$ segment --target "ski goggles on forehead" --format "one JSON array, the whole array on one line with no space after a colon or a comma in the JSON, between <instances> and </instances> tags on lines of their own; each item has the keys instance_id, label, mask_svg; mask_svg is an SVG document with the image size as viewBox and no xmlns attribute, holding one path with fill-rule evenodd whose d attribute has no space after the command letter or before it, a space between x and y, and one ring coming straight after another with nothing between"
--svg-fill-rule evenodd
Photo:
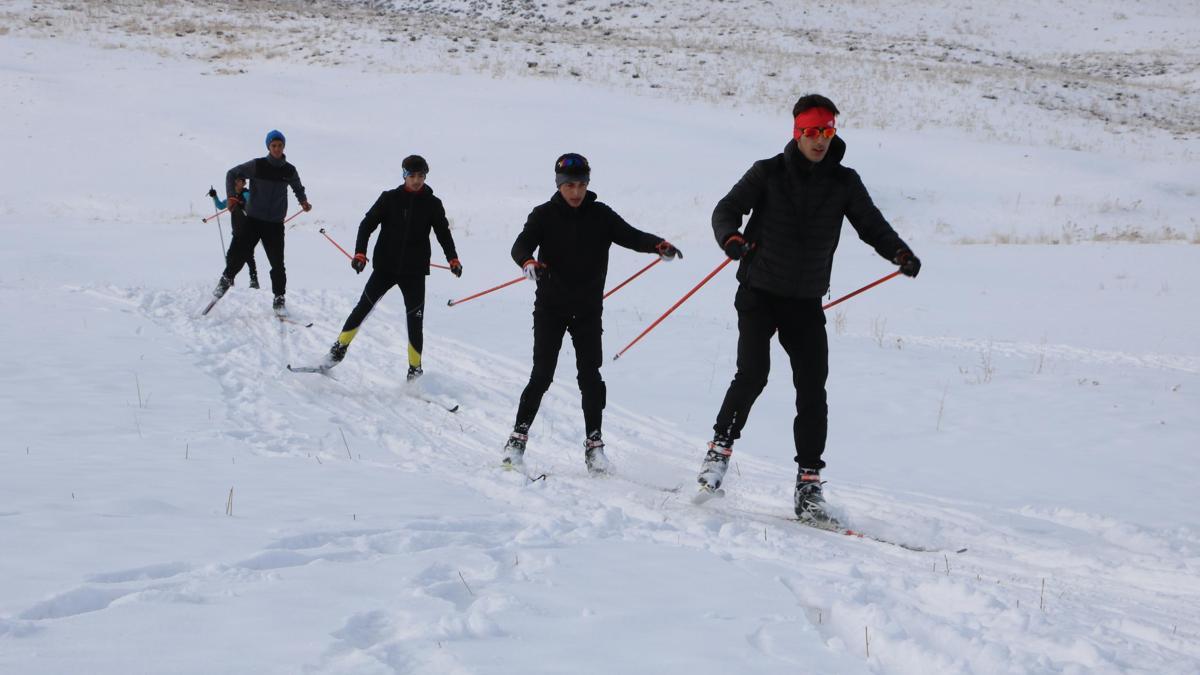
<instances>
[{"instance_id":1,"label":"ski goggles on forehead","mask_svg":"<svg viewBox=\"0 0 1200 675\"><path fill-rule=\"evenodd\" d=\"M818 127L812 126L795 128L795 137L798 138L802 137L807 138L815 138L819 136L828 139L833 138L836 134L836 128L829 126Z\"/></svg>"},{"instance_id":2,"label":"ski goggles on forehead","mask_svg":"<svg viewBox=\"0 0 1200 675\"><path fill-rule=\"evenodd\" d=\"M556 171L560 172L564 169L582 169L586 170L588 167L586 160L578 156L569 156L560 159L556 165Z\"/></svg>"}]
</instances>

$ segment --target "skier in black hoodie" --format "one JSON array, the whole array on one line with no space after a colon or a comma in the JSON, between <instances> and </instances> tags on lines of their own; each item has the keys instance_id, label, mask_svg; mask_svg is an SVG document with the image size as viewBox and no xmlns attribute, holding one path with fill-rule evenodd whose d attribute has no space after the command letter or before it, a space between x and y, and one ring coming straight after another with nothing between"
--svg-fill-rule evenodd
<instances>
[{"instance_id":1,"label":"skier in black hoodie","mask_svg":"<svg viewBox=\"0 0 1200 675\"><path fill-rule=\"evenodd\" d=\"M533 315L533 365L530 379L520 397L514 428L504 448L503 463L509 467L521 467L530 427L538 411L542 397L551 384L564 334L569 332L574 345L585 426L585 463L590 473L604 473L610 469L601 434L602 413L606 400L606 388L599 371L602 360L602 300L611 244L646 253L658 253L665 261L683 257L680 251L664 239L635 229L587 189L590 179L590 167L585 157L569 152L555 160L556 194L547 202L533 208L510 253L527 278L537 283Z\"/></svg>"},{"instance_id":2,"label":"skier in black hoodie","mask_svg":"<svg viewBox=\"0 0 1200 675\"><path fill-rule=\"evenodd\" d=\"M374 250L373 271L356 306L347 319L337 340L331 348L324 367L332 367L343 359L360 326L380 298L394 286L399 286L404 299L407 315L408 347L408 366L407 379L411 381L422 375L423 321L426 276L430 270L430 230L435 234L454 275L460 278L463 270L457 255L443 205L425 182L430 167L422 156L412 155L402 161L403 185L383 192L361 221L351 266L358 274L364 270L368 261L366 253L370 235L379 226L380 234Z\"/></svg>"},{"instance_id":3,"label":"skier in black hoodie","mask_svg":"<svg viewBox=\"0 0 1200 675\"><path fill-rule=\"evenodd\" d=\"M284 152L286 140L281 131L273 130L266 135L267 156L255 159L234 167L227 172L226 179L227 204L232 211L243 203L235 188L236 178L252 178L254 188L253 197L244 206L247 217L243 228L234 234L224 271L213 293L215 298L221 298L232 284L234 278L248 260L252 259L254 247L261 241L271 267L270 273L275 313L283 318L287 314L285 305L286 275L284 260L284 222L287 209L287 190L290 186L304 212L312 209L295 167L287 161Z\"/></svg>"},{"instance_id":4,"label":"skier in black hoodie","mask_svg":"<svg viewBox=\"0 0 1200 675\"><path fill-rule=\"evenodd\" d=\"M841 164L846 145L836 134L835 117L840 112L829 98L814 94L801 97L793 108L793 139L781 154L756 162L714 209L712 225L716 241L730 258L741 261L737 276L740 283L734 302L738 315L737 371L717 415L714 432L698 478L702 492L718 489L726 472L734 441L740 436L752 406L768 380L770 340L776 333L791 362L797 412L793 425L798 472L794 496L795 514L802 519L830 522L821 490L820 470L826 466L822 458L826 440L828 412L825 385L828 372L828 345L821 297L828 292L833 256L840 237L843 218L848 219L861 239L908 276L916 277L921 263L876 208L857 173ZM742 216L752 214L742 233Z\"/></svg>"}]
</instances>

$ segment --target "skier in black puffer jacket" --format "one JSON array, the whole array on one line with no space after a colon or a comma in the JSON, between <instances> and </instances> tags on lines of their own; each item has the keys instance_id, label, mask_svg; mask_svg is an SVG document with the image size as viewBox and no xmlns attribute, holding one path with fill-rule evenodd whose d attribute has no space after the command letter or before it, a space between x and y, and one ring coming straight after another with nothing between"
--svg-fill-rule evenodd
<instances>
[{"instance_id":1,"label":"skier in black puffer jacket","mask_svg":"<svg viewBox=\"0 0 1200 675\"><path fill-rule=\"evenodd\" d=\"M423 317L425 294L425 277L429 274L431 253L430 232L435 234L453 274L461 278L462 269L442 202L425 182L429 169L427 161L419 155L410 155L402 161L404 183L395 189L383 192L361 221L351 267L360 274L368 262L366 252L371 234L379 226L380 232L374 251L371 275L356 306L347 319L327 358L329 368L341 361L364 320L382 296L394 286L400 287L406 308L408 339L408 365L407 380L411 381L422 375Z\"/></svg>"},{"instance_id":2,"label":"skier in black puffer jacket","mask_svg":"<svg viewBox=\"0 0 1200 675\"><path fill-rule=\"evenodd\" d=\"M819 521L832 520L824 508L819 471L823 468L828 416L825 385L828 372L828 346L822 300L829 288L833 257L845 217L866 244L910 277L916 277L921 264L875 206L856 171L840 164L847 146L835 133L836 106L825 96L808 95L799 99L793 109L793 139L778 156L756 162L714 209L712 225L716 241L730 258L741 261L737 276L740 283L735 300L738 322L737 372L726 393L714 426L714 433L698 479L703 491L720 488L735 441L739 437L753 404L768 380L770 339L776 333L791 362L797 412L793 426L798 474L794 496L796 516ZM742 217L751 214L743 233Z\"/></svg>"},{"instance_id":3,"label":"skier in black puffer jacket","mask_svg":"<svg viewBox=\"0 0 1200 675\"><path fill-rule=\"evenodd\" d=\"M575 351L585 425L585 462L590 472L601 473L610 470L601 435L602 412L606 402L606 388L599 371L602 361L602 302L611 244L646 253L658 253L665 261L683 257L679 250L661 237L636 230L588 189L591 168L583 156L570 152L559 157L555 164L556 193L549 201L534 208L510 253L527 278L538 283L533 315L533 365L529 382L521 394L513 431L504 449L504 465L521 467L529 429L539 409L541 399L552 382L564 333L570 332Z\"/></svg>"}]
</instances>

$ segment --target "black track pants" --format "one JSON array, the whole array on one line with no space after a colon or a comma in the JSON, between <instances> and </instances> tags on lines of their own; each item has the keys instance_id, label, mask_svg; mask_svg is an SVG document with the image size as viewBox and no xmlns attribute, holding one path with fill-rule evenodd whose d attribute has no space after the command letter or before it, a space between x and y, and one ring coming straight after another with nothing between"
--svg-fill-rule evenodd
<instances>
[{"instance_id":1,"label":"black track pants","mask_svg":"<svg viewBox=\"0 0 1200 675\"><path fill-rule=\"evenodd\" d=\"M246 229L246 222L247 216L240 211L231 215L232 223L232 235L230 247L231 252L234 244L240 232ZM253 253L252 247L250 253L246 261L246 265L252 278L257 278L257 273L256 262Z\"/></svg>"},{"instance_id":2,"label":"black track pants","mask_svg":"<svg viewBox=\"0 0 1200 675\"><path fill-rule=\"evenodd\" d=\"M606 404L606 388L600 374L602 359L602 318L600 309L581 315L558 312L535 305L533 314L534 322L533 365L529 381L521 395L514 426L526 428L533 423L544 394L552 383L564 334L570 332L576 355L577 379L581 394L586 434L601 430L603 410Z\"/></svg>"},{"instance_id":3,"label":"black track pants","mask_svg":"<svg viewBox=\"0 0 1200 675\"><path fill-rule=\"evenodd\" d=\"M224 276L232 280L247 262L252 259L255 246L261 241L271 267L270 275L273 295L284 295L286 291L286 272L284 262L284 225L280 223L270 223L247 216L244 226L235 230L228 255Z\"/></svg>"},{"instance_id":4,"label":"black track pants","mask_svg":"<svg viewBox=\"0 0 1200 675\"><path fill-rule=\"evenodd\" d=\"M828 410L825 385L828 373L828 343L820 298L808 299L785 298L740 285L735 301L738 317L737 372L726 393L713 430L736 440L746 422L752 406L766 384L770 368L770 341L777 331L781 345L789 357L796 394L796 414L793 425L796 454L795 461L802 467L819 470L825 466L822 457L826 442Z\"/></svg>"},{"instance_id":5,"label":"black track pants","mask_svg":"<svg viewBox=\"0 0 1200 675\"><path fill-rule=\"evenodd\" d=\"M341 339L346 345L380 299L394 286L399 286L403 297L406 310L409 351L409 365L421 366L421 354L423 347L423 315L426 278L424 274L408 274L402 275L375 269L371 274L357 304L345 322Z\"/></svg>"}]
</instances>

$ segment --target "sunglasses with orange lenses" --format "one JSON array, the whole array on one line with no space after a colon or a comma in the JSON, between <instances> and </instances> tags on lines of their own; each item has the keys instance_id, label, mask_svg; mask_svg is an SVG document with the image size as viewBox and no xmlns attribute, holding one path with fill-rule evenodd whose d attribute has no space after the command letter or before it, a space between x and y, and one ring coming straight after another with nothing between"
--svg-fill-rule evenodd
<instances>
[{"instance_id":1,"label":"sunglasses with orange lenses","mask_svg":"<svg viewBox=\"0 0 1200 675\"><path fill-rule=\"evenodd\" d=\"M805 127L798 130L798 135L807 138L814 138L820 136L827 139L833 138L836 134L836 128L832 127Z\"/></svg>"}]
</instances>

